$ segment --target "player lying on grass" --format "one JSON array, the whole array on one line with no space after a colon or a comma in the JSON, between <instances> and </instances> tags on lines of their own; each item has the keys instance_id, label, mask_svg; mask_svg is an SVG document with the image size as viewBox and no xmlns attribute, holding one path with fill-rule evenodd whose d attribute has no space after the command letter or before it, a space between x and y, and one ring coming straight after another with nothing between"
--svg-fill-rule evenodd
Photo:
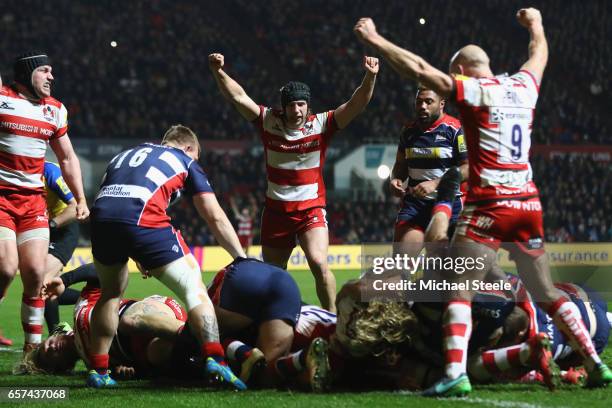
<instances>
[{"instance_id":1,"label":"player lying on grass","mask_svg":"<svg viewBox=\"0 0 612 408\"><path fill-rule=\"evenodd\" d=\"M260 350L251 346L255 341L248 331L241 335L235 335L224 339L228 361L240 365L240 378L250 386L269 387L284 387L309 389L315 392L325 392L329 384L330 368L328 358L328 342L336 327L336 314L315 305L302 304L298 320L293 329L293 337L290 347L290 352L274 360L267 361Z\"/></svg>"},{"instance_id":2,"label":"player lying on grass","mask_svg":"<svg viewBox=\"0 0 612 408\"><path fill-rule=\"evenodd\" d=\"M217 273L208 289L208 293L215 307L221 335L226 345L228 358L242 365L241 374L242 379L260 387L274 387L281 383L280 379L290 376L294 371L301 371L302 366L308 373L308 382L315 391L319 389L319 378L326 377L326 365L324 360L327 350L327 344L322 338L312 344L301 358L292 355L288 356L294 342L294 333L301 309L301 296L297 285L291 276L279 267L253 259L239 258ZM257 364L263 368L263 362L259 353L263 354L267 369L252 370L251 364ZM245 347L245 343L255 345L256 349Z\"/></svg>"},{"instance_id":3,"label":"player lying on grass","mask_svg":"<svg viewBox=\"0 0 612 408\"><path fill-rule=\"evenodd\" d=\"M551 349L551 356L565 372L562 376L563 381L574 383L586 379L586 373L581 368L581 359L579 354L575 352L566 338L547 316L545 312L532 301L518 278L513 276L512 280L517 292L517 305L504 324L503 335L497 346L505 348L501 350L491 350L479 364L478 370L469 373L480 382L495 379L501 373L507 378L517 378L516 373L512 376L512 369L517 368L519 351L523 349L526 342L535 337L539 333L545 333L549 338ZM597 352L601 354L607 345L611 327L607 311L607 304L596 292L572 283L558 283L556 287L567 295L580 311L582 319L588 331ZM547 382L547 377L543 378L535 373L531 373L523 378Z\"/></svg>"},{"instance_id":4,"label":"player lying on grass","mask_svg":"<svg viewBox=\"0 0 612 408\"><path fill-rule=\"evenodd\" d=\"M394 306L398 312L400 303L387 302L385 318L381 319L377 314L368 312L380 307L377 301L366 303L360 301L364 282L353 281L346 284L338 296L338 325L331 339L330 361L334 384L338 386L422 390L433 384L442 371L443 358L437 351L442 338L439 328L442 310L434 303L412 305L419 322L416 328L396 331L398 341L390 341L393 330L380 324L382 320L390 320L389 310ZM556 329L550 340L546 333L555 327L551 321L539 326L529 323L530 331L528 337L523 330L517 335L517 330L522 330L516 319L517 308L512 299L496 298L494 293L479 293L475 299L481 299L474 304L473 315L475 330L470 347L468 374L477 382L484 382L517 380L530 371L537 370L541 379L551 388L558 384L559 370L553 360L572 352L567 342ZM609 324L604 308L595 313L597 326L593 325L586 315L588 308L568 290L570 296L585 314L585 321L589 321L589 327L599 351L606 347ZM491 329L494 323L501 323L502 327ZM405 315L406 305L398 316ZM545 313L541 311L540 316L545 317ZM364 333L364 327L371 331ZM560 287L572 286L565 284Z\"/></svg>"},{"instance_id":5,"label":"player lying on grass","mask_svg":"<svg viewBox=\"0 0 612 408\"><path fill-rule=\"evenodd\" d=\"M110 362L114 372L123 377L176 377L196 379L207 378L204 371L205 363L200 356L198 343L185 325L187 313L177 302L168 297L153 295L141 300L122 299L120 304L118 333L114 338L110 353ZM74 321L74 331L65 323L29 355L26 361L30 372L61 373L71 371L80 358L87 364L88 351L92 335L90 328L91 311L100 297L99 282L93 268L80 268L54 279L45 285L45 296L49 298L60 296L67 286L80 282L87 281L75 308Z\"/></svg>"}]
</instances>

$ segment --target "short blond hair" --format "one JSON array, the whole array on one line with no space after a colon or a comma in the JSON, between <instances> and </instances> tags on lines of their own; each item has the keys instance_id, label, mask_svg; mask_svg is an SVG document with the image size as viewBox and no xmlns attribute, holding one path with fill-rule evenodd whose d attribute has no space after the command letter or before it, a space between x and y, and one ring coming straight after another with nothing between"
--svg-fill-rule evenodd
<instances>
[{"instance_id":1,"label":"short blond hair","mask_svg":"<svg viewBox=\"0 0 612 408\"><path fill-rule=\"evenodd\" d=\"M165 133L162 139L162 145L169 144L173 144L181 146L191 146L197 149L198 155L199 156L201 152L201 146L198 138L196 134L189 128L181 124L177 124L170 127Z\"/></svg>"}]
</instances>

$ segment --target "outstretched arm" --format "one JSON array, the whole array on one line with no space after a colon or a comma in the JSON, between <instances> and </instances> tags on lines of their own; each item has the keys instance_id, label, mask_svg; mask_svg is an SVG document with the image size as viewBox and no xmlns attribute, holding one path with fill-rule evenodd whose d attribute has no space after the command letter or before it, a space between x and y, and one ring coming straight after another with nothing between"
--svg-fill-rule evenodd
<instances>
[{"instance_id":1,"label":"outstretched arm","mask_svg":"<svg viewBox=\"0 0 612 408\"><path fill-rule=\"evenodd\" d=\"M209 54L209 67L214 77L219 89L225 98L231 102L242 116L249 121L255 120L259 115L260 111L259 107L246 93L244 89L223 70L224 62L224 55L217 53Z\"/></svg>"},{"instance_id":2,"label":"outstretched arm","mask_svg":"<svg viewBox=\"0 0 612 408\"><path fill-rule=\"evenodd\" d=\"M364 43L372 47L384 57L390 64L395 71L402 75L419 82L440 95L446 98L450 97L454 89L454 82L450 76L432 66L419 56L392 43L377 33L374 23L371 18L361 18L354 27L354 31L358 38Z\"/></svg>"},{"instance_id":3,"label":"outstretched arm","mask_svg":"<svg viewBox=\"0 0 612 408\"><path fill-rule=\"evenodd\" d=\"M335 111L334 116L337 124L340 129L344 128L357 116L363 111L371 99L375 84L377 74L379 70L379 63L378 58L366 56L364 56L364 68L366 72L361 84L354 92L350 100L338 107Z\"/></svg>"},{"instance_id":4,"label":"outstretched arm","mask_svg":"<svg viewBox=\"0 0 612 408\"><path fill-rule=\"evenodd\" d=\"M543 27L541 14L539 10L533 8L519 9L516 15L518 22L528 30L530 35L530 39L528 51L529 53L529 58L521 68L528 71L534 76L538 83L541 82L548 58L548 46Z\"/></svg>"},{"instance_id":5,"label":"outstretched arm","mask_svg":"<svg viewBox=\"0 0 612 408\"><path fill-rule=\"evenodd\" d=\"M219 244L234 258L239 257L246 257L235 231L227 216L219 204L214 194L210 193L194 195L193 200L195 206L201 217L205 220Z\"/></svg>"}]
</instances>

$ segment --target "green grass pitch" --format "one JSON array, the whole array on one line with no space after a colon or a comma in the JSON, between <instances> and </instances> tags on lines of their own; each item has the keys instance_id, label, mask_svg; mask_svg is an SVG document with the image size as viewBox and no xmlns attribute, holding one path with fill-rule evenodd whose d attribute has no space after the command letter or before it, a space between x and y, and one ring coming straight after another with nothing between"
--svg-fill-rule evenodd
<instances>
[{"instance_id":1,"label":"green grass pitch","mask_svg":"<svg viewBox=\"0 0 612 408\"><path fill-rule=\"evenodd\" d=\"M491 407L514 408L559 407L611 407L612 389L584 390L577 386L565 386L553 393L549 392L542 386L521 384L478 386L468 399L444 399L432 400L405 393L379 392L345 392L317 395L292 391L250 391L243 393L213 390L193 384L185 385L151 383L147 381L124 381L117 390L95 390L84 387L85 375L84 366L79 364L73 376L12 376L11 369L20 357L23 338L19 317L21 289L21 284L18 278L9 290L8 296L0 307L0 326L6 335L17 342L13 347L0 349L0 386L13 388L53 386L70 388L68 401L47 403L32 403L0 402L0 407L41 406L77 407L98 406L127 408L164 406L169 408L190 407L217 407L238 406L251 408L276 406L293 407L380 407L384 406L411 407ZM142 280L139 274L131 274L127 297L142 297L152 294L171 294L168 290L154 279ZM313 278L309 272L292 272L299 285L305 301L316 303ZM337 271L338 289L344 281L359 275L357 271ZM71 321L71 307L65 306L61 310L61 319ZM604 361L612 364L612 348L604 352ZM207 272L204 277L207 282L212 278L213 274Z\"/></svg>"}]
</instances>

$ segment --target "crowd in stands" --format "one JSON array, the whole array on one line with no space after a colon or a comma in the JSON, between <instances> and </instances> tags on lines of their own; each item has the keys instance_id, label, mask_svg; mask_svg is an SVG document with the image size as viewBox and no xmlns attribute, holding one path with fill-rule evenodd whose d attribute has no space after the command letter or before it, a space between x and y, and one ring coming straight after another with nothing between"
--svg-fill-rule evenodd
<instances>
[{"instance_id":1,"label":"crowd in stands","mask_svg":"<svg viewBox=\"0 0 612 408\"><path fill-rule=\"evenodd\" d=\"M544 214L545 236L547 242L612 242L612 223L609 216L612 212L612 175L609 162L597 161L584 156L566 156L548 160L536 155L532 160L536 183L539 187ZM393 228L399 205L398 199L376 191L372 196L378 197L373 201L357 201L329 196L327 213L331 244L357 244L365 242L390 242L393 238ZM251 154L234 155L209 153L204 160L205 168L222 206L237 226L230 208L230 198L234 199L239 209L254 203L263 203L265 198L265 165L261 155ZM215 243L214 238L197 215L188 200L183 200L170 209L175 225L179 226L187 241L194 245L207 245ZM259 226L261 210L260 205L254 212L254 243L259 244Z\"/></svg>"},{"instance_id":2,"label":"crowd in stands","mask_svg":"<svg viewBox=\"0 0 612 408\"><path fill-rule=\"evenodd\" d=\"M526 58L528 35L512 17L521 2L503 0L451 2L440 0L422 2L355 0L313 0L306 2L231 0L223 2L201 2L182 0L79 2L64 0L49 2L24 0L4 5L0 14L3 30L0 42L5 54L0 66L5 82L10 82L12 56L32 47L47 50L52 58L57 79L54 92L69 107L72 137L139 138L160 134L170 124L179 122L191 125L203 138L255 140L256 136L251 126L243 121L221 97L207 68L207 54L216 50L226 55L228 70L258 103L278 106L278 90L286 80L295 79L309 83L313 91L313 109L320 110L334 108L348 99L363 75L361 56L368 51L353 36L352 27L359 16L372 16L382 32L399 44L407 46L444 70L453 52L466 43L478 43L490 52L494 72L514 72ZM612 28L603 17L612 6L605 0L596 0L586 3L557 0L535 0L532 4L542 10L551 50L550 64L544 81L534 134L537 143L610 143L611 119L606 113L609 105L611 80L605 68L612 65L612 56L606 38L612 38ZM346 130L352 141L395 139L400 125L411 117L415 84L402 79L387 66L383 65L374 99L367 111Z\"/></svg>"},{"instance_id":3,"label":"crowd in stands","mask_svg":"<svg viewBox=\"0 0 612 408\"><path fill-rule=\"evenodd\" d=\"M318 111L335 108L348 99L363 77L362 56L368 52L356 39L351 29L359 17L372 16L380 31L395 42L419 54L444 71L453 52L466 43L477 43L490 53L494 72L515 72L527 56L528 33L512 17L523 2L502 0L450 2L443 0L422 2L359 0L311 0L307 2L231 0L221 2L174 0L79 2L64 0L49 2L26 0L4 4L0 13L2 27L0 72L5 83L12 82L12 58L25 50L42 49L51 55L55 80L53 93L68 106L71 138L158 138L170 124L182 123L191 127L204 139L257 141L257 131L237 114L222 98L208 69L207 55L215 51L225 53L227 70L257 103L278 106L278 90L287 80L302 80L312 87L312 109ZM550 60L542 86L533 135L534 144L612 144L612 116L608 115L612 100L612 78L606 73L612 62L609 40L612 36L612 25L606 23L612 5L609 1L569 2L561 0L535 0L529 4L541 9L550 46ZM547 160L535 159L534 170L543 197L547 241L612 241L610 164L580 158ZM412 105L416 84L401 78L383 63L373 100L368 107L333 143L353 145L370 141L396 142L402 124L412 117ZM390 240L397 204L386 197L379 202L356 202L349 200L329 200L328 211L331 239L334 244ZM235 156L208 152L204 163L222 203L229 211L229 196L236 197L239 206L249 202L263 203L266 188L262 156L252 153ZM183 201L170 210L190 244L208 244L214 241L189 204ZM255 216L255 240L257 244L259 216Z\"/></svg>"}]
</instances>

